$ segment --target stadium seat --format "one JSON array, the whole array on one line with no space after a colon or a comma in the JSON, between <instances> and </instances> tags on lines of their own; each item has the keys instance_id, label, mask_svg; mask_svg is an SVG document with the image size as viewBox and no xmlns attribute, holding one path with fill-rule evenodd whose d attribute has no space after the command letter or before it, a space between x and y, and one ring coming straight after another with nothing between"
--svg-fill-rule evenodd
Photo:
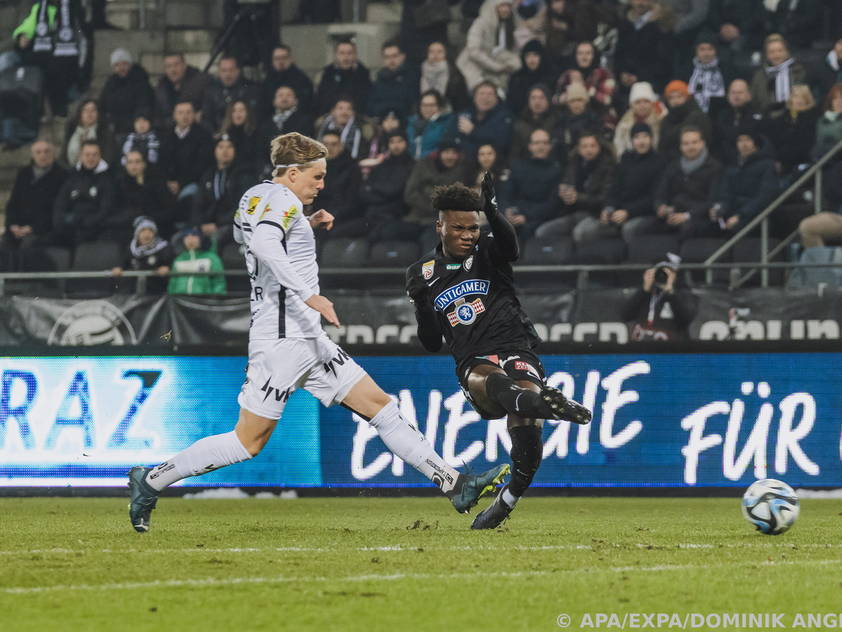
<instances>
[{"instance_id":1,"label":"stadium seat","mask_svg":"<svg viewBox=\"0 0 842 632\"><path fill-rule=\"evenodd\" d=\"M684 241L681 246L680 254L683 263L702 263L726 242L726 238L692 238ZM727 284L729 277L729 271L724 269L714 271L712 278L714 284ZM704 271L693 271L690 276L695 283L706 283L706 276ZM727 251L717 263L727 263L731 261L732 251Z\"/></svg>"},{"instance_id":2,"label":"stadium seat","mask_svg":"<svg viewBox=\"0 0 842 632\"><path fill-rule=\"evenodd\" d=\"M374 244L371 250L368 261L369 265L376 267L405 267L415 262L421 255L419 244L417 242L403 241L385 241Z\"/></svg>"},{"instance_id":3,"label":"stadium seat","mask_svg":"<svg viewBox=\"0 0 842 632\"><path fill-rule=\"evenodd\" d=\"M338 238L327 241L322 250L320 258L320 266L326 268L352 268L364 266L367 260L369 252L369 245L367 240L362 238L353 239L351 238Z\"/></svg>"},{"instance_id":4,"label":"stadium seat","mask_svg":"<svg viewBox=\"0 0 842 632\"><path fill-rule=\"evenodd\" d=\"M547 239L534 237L523 246L519 263L523 265L561 265L568 264L574 260L575 246L573 240L568 237Z\"/></svg>"},{"instance_id":5,"label":"stadium seat","mask_svg":"<svg viewBox=\"0 0 842 632\"><path fill-rule=\"evenodd\" d=\"M625 259L627 250L625 242L617 237L610 239L601 239L577 244L574 262L583 265L616 265ZM614 271L609 272L592 272L588 274L588 284L598 286L614 286L618 285L619 274Z\"/></svg>"},{"instance_id":6,"label":"stadium seat","mask_svg":"<svg viewBox=\"0 0 842 632\"><path fill-rule=\"evenodd\" d=\"M71 271L96 271L109 272L112 268L124 265L126 245L108 241L82 243L78 246L74 253ZM112 294L117 284L111 276L99 279L72 279L67 281L67 293L78 296L107 295Z\"/></svg>"},{"instance_id":7,"label":"stadium seat","mask_svg":"<svg viewBox=\"0 0 842 632\"><path fill-rule=\"evenodd\" d=\"M746 238L737 243L734 247L732 260L736 262L759 262L761 259L761 238ZM784 271L779 269L777 270L770 270L769 280L772 285L783 285ZM761 277L758 271L747 283L747 285L756 285L760 283ZM770 238L768 247L770 251L780 243L777 239ZM779 253L772 261L783 261L784 257L783 253ZM746 269L740 269L740 277L749 271Z\"/></svg>"},{"instance_id":8,"label":"stadium seat","mask_svg":"<svg viewBox=\"0 0 842 632\"><path fill-rule=\"evenodd\" d=\"M54 269L60 271L66 271L70 269L71 259L71 253L69 249L53 246L45 248L44 253L47 259L48 259L54 264Z\"/></svg>"}]
</instances>

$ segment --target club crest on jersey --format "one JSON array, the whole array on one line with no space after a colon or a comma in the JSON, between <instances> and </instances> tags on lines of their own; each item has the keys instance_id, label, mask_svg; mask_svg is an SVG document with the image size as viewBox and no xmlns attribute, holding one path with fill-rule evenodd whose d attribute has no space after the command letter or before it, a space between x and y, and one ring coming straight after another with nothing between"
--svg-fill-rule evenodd
<instances>
[{"instance_id":1,"label":"club crest on jersey","mask_svg":"<svg viewBox=\"0 0 842 632\"><path fill-rule=\"evenodd\" d=\"M423 263L422 268L422 276L425 280L429 280L434 275L435 260L431 260Z\"/></svg>"},{"instance_id":2,"label":"club crest on jersey","mask_svg":"<svg viewBox=\"0 0 842 632\"><path fill-rule=\"evenodd\" d=\"M284 230L288 229L298 212L298 208L293 204L288 210L284 212L282 218L281 223Z\"/></svg>"},{"instance_id":3,"label":"club crest on jersey","mask_svg":"<svg viewBox=\"0 0 842 632\"><path fill-rule=\"evenodd\" d=\"M254 214L258 205L261 201L261 197L257 196L253 196L249 198L246 213L250 215Z\"/></svg>"},{"instance_id":4,"label":"club crest on jersey","mask_svg":"<svg viewBox=\"0 0 842 632\"><path fill-rule=\"evenodd\" d=\"M472 303L464 302L458 304L454 310L446 315L452 327L459 325L470 325L475 322L477 315L485 311L484 305L481 299L477 298Z\"/></svg>"},{"instance_id":5,"label":"club crest on jersey","mask_svg":"<svg viewBox=\"0 0 842 632\"><path fill-rule=\"evenodd\" d=\"M439 311L443 311L458 300L463 298L468 295L474 294L487 295L489 290L490 284L489 280L475 279L470 279L457 284L445 290L434 299L435 308Z\"/></svg>"},{"instance_id":6,"label":"club crest on jersey","mask_svg":"<svg viewBox=\"0 0 842 632\"><path fill-rule=\"evenodd\" d=\"M474 257L475 256L471 255L469 257L465 259L463 266L464 266L465 271L470 271L473 263Z\"/></svg>"}]
</instances>

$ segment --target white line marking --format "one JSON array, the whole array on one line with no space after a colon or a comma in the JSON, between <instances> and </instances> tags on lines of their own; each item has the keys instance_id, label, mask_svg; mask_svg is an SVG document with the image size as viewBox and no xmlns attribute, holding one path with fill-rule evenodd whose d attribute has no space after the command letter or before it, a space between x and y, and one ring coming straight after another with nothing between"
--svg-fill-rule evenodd
<instances>
[{"instance_id":1,"label":"white line marking","mask_svg":"<svg viewBox=\"0 0 842 632\"><path fill-rule=\"evenodd\" d=\"M20 587L0 588L0 593L9 594L30 594L74 590L89 591L106 590L110 591L168 587L192 587L286 583L354 582L377 581L426 580L459 580L480 577L512 578L542 576L564 574L584 574L604 572L619 573L684 571L691 570L711 570L746 566L744 562L733 564L715 565L662 565L645 567L633 566L603 568L589 568L561 569L551 571L488 572L432 574L426 573L386 574L372 574L338 577L312 576L296 577L285 576L263 577L249 577L157 580L146 582L138 582ZM769 567L799 565L835 565L842 564L842 558L833 560L789 560L777 562L763 562L759 565Z\"/></svg>"}]
</instances>

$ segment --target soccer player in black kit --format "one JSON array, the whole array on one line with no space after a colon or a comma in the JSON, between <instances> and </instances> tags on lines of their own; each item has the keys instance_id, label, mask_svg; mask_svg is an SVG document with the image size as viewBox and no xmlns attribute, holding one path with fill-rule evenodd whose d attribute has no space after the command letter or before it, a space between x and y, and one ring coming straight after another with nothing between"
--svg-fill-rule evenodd
<instances>
[{"instance_id":1,"label":"soccer player in black kit","mask_svg":"<svg viewBox=\"0 0 842 632\"><path fill-rule=\"evenodd\" d=\"M512 441L511 456L513 468L510 482L500 490L492 504L478 515L472 525L473 529L493 529L505 520L530 484L542 461L542 425L544 419L561 419L580 424L588 424L592 413L583 406L566 398L559 390L546 385L543 365L534 352L539 339L514 292L512 263L519 257L519 246L514 228L497 210L492 175L485 173L481 196L460 183L434 188L431 204L439 213L436 229L441 241L435 250L408 268L406 278L407 292L415 307L419 338L425 349L434 353L441 348L443 337L455 359L457 377L467 399L483 419L495 419L507 415L507 427ZM479 211L486 214L491 231L481 235L479 220Z\"/></svg>"}]
</instances>

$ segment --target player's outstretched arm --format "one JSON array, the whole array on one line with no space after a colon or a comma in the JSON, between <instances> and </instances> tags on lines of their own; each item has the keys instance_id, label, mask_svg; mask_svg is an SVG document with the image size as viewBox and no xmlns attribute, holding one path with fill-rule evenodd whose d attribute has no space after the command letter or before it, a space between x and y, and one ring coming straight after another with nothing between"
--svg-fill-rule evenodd
<instances>
[{"instance_id":1,"label":"player's outstretched arm","mask_svg":"<svg viewBox=\"0 0 842 632\"><path fill-rule=\"evenodd\" d=\"M519 256L519 246L517 236L514 228L508 220L499 213L497 206L494 179L490 172L486 172L483 178L481 187L483 211L487 217L494 239L494 244L499 254L508 261L516 261Z\"/></svg>"}]
</instances>

